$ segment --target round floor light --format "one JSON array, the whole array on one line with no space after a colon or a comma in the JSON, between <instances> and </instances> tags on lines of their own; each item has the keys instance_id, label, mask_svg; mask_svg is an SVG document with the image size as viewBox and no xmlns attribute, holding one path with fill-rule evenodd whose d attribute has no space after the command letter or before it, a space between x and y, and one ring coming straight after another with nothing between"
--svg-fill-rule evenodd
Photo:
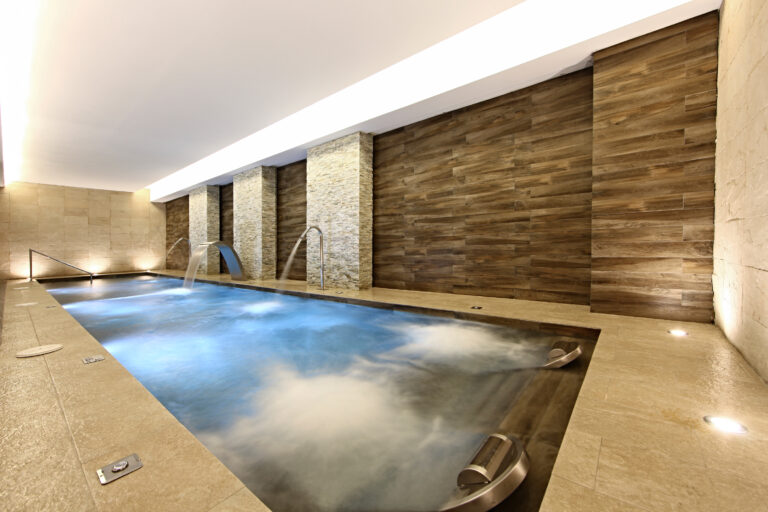
<instances>
[{"instance_id":1,"label":"round floor light","mask_svg":"<svg viewBox=\"0 0 768 512\"><path fill-rule=\"evenodd\" d=\"M724 417L707 415L702 419L716 429L727 433L742 434L746 434L748 431L747 427L740 423L732 419Z\"/></svg>"},{"instance_id":2,"label":"round floor light","mask_svg":"<svg viewBox=\"0 0 768 512\"><path fill-rule=\"evenodd\" d=\"M687 332L681 329L671 329L667 331L668 333L674 336L681 337L686 336L689 334Z\"/></svg>"}]
</instances>

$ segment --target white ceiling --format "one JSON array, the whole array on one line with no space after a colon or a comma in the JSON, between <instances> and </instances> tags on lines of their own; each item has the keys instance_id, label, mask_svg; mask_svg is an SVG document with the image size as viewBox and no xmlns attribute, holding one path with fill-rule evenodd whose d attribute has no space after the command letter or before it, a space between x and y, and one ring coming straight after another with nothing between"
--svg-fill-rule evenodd
<instances>
[{"instance_id":1,"label":"white ceiling","mask_svg":"<svg viewBox=\"0 0 768 512\"><path fill-rule=\"evenodd\" d=\"M587 65L594 51L718 8L722 0L646 0L637 3L612 0L247 0L26 0L13 6L41 1L41 10L30 40L35 42L29 83L21 181L131 191L150 186L153 200L171 200L199 183L226 183L237 170L251 164L281 165L303 157L308 146L357 130L380 132L514 90ZM19 138L3 117L3 140ZM0 96L0 108L19 107ZM4 162L7 172L12 153L6 151ZM14 25L12 16L0 21ZM4 41L6 51L14 42Z\"/></svg>"},{"instance_id":2,"label":"white ceiling","mask_svg":"<svg viewBox=\"0 0 768 512\"><path fill-rule=\"evenodd\" d=\"M70 0L44 2L40 14L31 77L21 181L120 190L137 190L320 99L510 7L521 0L307 0L303 1L247 0Z\"/></svg>"}]
</instances>

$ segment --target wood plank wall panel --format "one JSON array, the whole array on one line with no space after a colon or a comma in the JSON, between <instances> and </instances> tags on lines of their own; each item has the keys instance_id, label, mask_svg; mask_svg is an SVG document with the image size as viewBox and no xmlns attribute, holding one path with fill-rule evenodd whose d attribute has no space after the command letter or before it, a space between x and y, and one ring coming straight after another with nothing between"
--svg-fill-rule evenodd
<instances>
[{"instance_id":1,"label":"wood plank wall panel","mask_svg":"<svg viewBox=\"0 0 768 512\"><path fill-rule=\"evenodd\" d=\"M233 184L229 184L220 186L220 240L232 246L234 245L234 221ZM223 258L220 258L220 272L225 273L229 273L228 268Z\"/></svg>"},{"instance_id":2,"label":"wood plank wall panel","mask_svg":"<svg viewBox=\"0 0 768 512\"><path fill-rule=\"evenodd\" d=\"M717 13L710 13L594 54L594 112L592 234L592 278L591 309L597 312L708 322L713 318L711 277L712 269L714 178L718 21Z\"/></svg>"},{"instance_id":3,"label":"wood plank wall panel","mask_svg":"<svg viewBox=\"0 0 768 512\"><path fill-rule=\"evenodd\" d=\"M189 200L188 195L166 202L166 254L174 242L180 238L189 238ZM182 242L166 259L166 269L186 269L189 257L188 249L188 245Z\"/></svg>"},{"instance_id":4,"label":"wood plank wall panel","mask_svg":"<svg viewBox=\"0 0 768 512\"><path fill-rule=\"evenodd\" d=\"M589 304L592 140L592 70L587 69L374 137L374 199L373 260L374 286L585 304Z\"/></svg>"},{"instance_id":5,"label":"wood plank wall panel","mask_svg":"<svg viewBox=\"0 0 768 512\"><path fill-rule=\"evenodd\" d=\"M306 201L306 159L283 167L278 167L276 172L277 202L277 278L281 275L287 262L290 253L298 238L306 227L307 206ZM298 280L306 280L306 243L300 246L293 263L288 278Z\"/></svg>"}]
</instances>

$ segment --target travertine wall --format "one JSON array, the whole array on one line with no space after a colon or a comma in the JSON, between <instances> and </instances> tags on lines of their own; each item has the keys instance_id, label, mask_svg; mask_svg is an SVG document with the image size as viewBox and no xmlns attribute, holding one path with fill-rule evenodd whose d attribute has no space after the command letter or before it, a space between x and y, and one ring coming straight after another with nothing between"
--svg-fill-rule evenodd
<instances>
[{"instance_id":1,"label":"travertine wall","mask_svg":"<svg viewBox=\"0 0 768 512\"><path fill-rule=\"evenodd\" d=\"M32 248L90 271L100 273L163 268L165 253L165 205L161 203L150 203L148 189L132 193L16 182L0 190L0 279L27 277L29 272L28 250ZM35 255L33 264L35 276L67 275L80 273L45 258Z\"/></svg>"},{"instance_id":2,"label":"travertine wall","mask_svg":"<svg viewBox=\"0 0 768 512\"><path fill-rule=\"evenodd\" d=\"M276 187L275 168L259 166L234 176L234 247L241 259L246 277L253 279L274 279L276 270Z\"/></svg>"},{"instance_id":3,"label":"travertine wall","mask_svg":"<svg viewBox=\"0 0 768 512\"><path fill-rule=\"evenodd\" d=\"M220 221L219 217L220 207L219 186L201 186L191 191L189 195L189 238L192 243L193 251L200 243L219 240L220 234ZM199 271L204 274L209 273L219 273L220 267L220 254L214 247L207 251L206 257L201 260Z\"/></svg>"},{"instance_id":4,"label":"travertine wall","mask_svg":"<svg viewBox=\"0 0 768 512\"><path fill-rule=\"evenodd\" d=\"M715 308L716 322L731 341L763 376L768 380L768 3L763 0L726 0L721 11L718 87L718 99L715 214L714 275Z\"/></svg>"},{"instance_id":5,"label":"travertine wall","mask_svg":"<svg viewBox=\"0 0 768 512\"><path fill-rule=\"evenodd\" d=\"M323 232L325 239L325 286L356 289L371 287L372 277L372 135L358 132L309 149L307 160L307 225L317 225ZM307 280L310 285L318 286L320 282L319 237L314 230L307 237Z\"/></svg>"}]
</instances>

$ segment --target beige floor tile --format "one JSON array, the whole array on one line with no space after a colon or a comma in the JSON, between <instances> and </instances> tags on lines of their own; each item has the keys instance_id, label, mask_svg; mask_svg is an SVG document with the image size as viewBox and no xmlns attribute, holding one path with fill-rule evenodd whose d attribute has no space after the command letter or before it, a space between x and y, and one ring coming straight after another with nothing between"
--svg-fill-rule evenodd
<instances>
[{"instance_id":1,"label":"beige floor tile","mask_svg":"<svg viewBox=\"0 0 768 512\"><path fill-rule=\"evenodd\" d=\"M628 440L603 439L600 452L595 491L657 512L687 510L703 512L721 510L715 507L713 499L711 482L705 468L682 461L676 456L680 453L669 454L655 445L652 440L642 444Z\"/></svg>"},{"instance_id":2,"label":"beige floor tile","mask_svg":"<svg viewBox=\"0 0 768 512\"><path fill-rule=\"evenodd\" d=\"M543 500L540 512L648 512L649 509L642 508L599 493L558 476L553 476Z\"/></svg>"},{"instance_id":3,"label":"beige floor tile","mask_svg":"<svg viewBox=\"0 0 768 512\"><path fill-rule=\"evenodd\" d=\"M568 429L561 445L553 471L553 475L557 475L590 489L594 489L601 443L600 437L573 429Z\"/></svg>"},{"instance_id":4,"label":"beige floor tile","mask_svg":"<svg viewBox=\"0 0 768 512\"><path fill-rule=\"evenodd\" d=\"M245 487L211 509L211 512L269 512L269 509L250 491Z\"/></svg>"},{"instance_id":5,"label":"beige floor tile","mask_svg":"<svg viewBox=\"0 0 768 512\"><path fill-rule=\"evenodd\" d=\"M165 457L159 447L143 453L137 452L144 462L144 467L103 487L94 473L97 469L133 452L113 451L85 463L83 467L96 502L100 510L152 511L206 511L241 489L243 484L194 438L189 438L165 449Z\"/></svg>"}]
</instances>

